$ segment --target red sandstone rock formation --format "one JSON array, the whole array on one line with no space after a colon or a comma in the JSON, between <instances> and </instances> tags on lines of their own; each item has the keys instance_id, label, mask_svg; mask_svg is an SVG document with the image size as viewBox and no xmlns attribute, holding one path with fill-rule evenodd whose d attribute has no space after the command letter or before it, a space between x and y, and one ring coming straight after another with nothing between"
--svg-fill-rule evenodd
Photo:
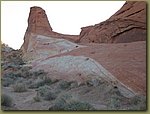
<instances>
[{"instance_id":1,"label":"red sandstone rock formation","mask_svg":"<svg viewBox=\"0 0 150 114\"><path fill-rule=\"evenodd\" d=\"M146 41L146 2L126 2L124 6L117 12L111 17L107 20L99 24L82 28L80 35L80 41L77 36L65 35L54 32L51 27L44 12L41 8L37 7L32 7L30 13L28 23L29 24L25 35L24 42L22 46L23 53L26 60L32 61L33 69L43 69L52 75L48 76L69 80L83 81L88 79L88 75L92 79L96 71L96 77L102 77L101 73L108 73L104 71L110 72L111 74L128 87L134 90L135 92L146 93ZM85 46L78 45L67 40L84 42ZM118 44L98 44L103 42L108 43L120 43ZM36 23L31 23L33 21L38 22ZM94 42L95 43L87 44L90 42ZM103 67L95 67L98 65ZM106 78L110 76L107 74ZM138 42L132 42L134 41L140 41Z\"/></svg>"},{"instance_id":2,"label":"red sandstone rock formation","mask_svg":"<svg viewBox=\"0 0 150 114\"><path fill-rule=\"evenodd\" d=\"M45 35L50 33L51 31L52 33L52 29L49 23L47 16L45 12L42 8L38 7L34 6L36 7L31 7L30 10L30 12L28 20L28 25L27 32L30 32L40 34L44 34L42 35L46 34Z\"/></svg>"},{"instance_id":3,"label":"red sandstone rock formation","mask_svg":"<svg viewBox=\"0 0 150 114\"><path fill-rule=\"evenodd\" d=\"M138 2L133 1L129 1L125 3L122 8L113 15L107 20L93 26L83 27L80 34L79 42L83 42L88 43L92 42L97 43L124 43L136 41L142 41L146 40L146 2L142 1L136 1Z\"/></svg>"},{"instance_id":4,"label":"red sandstone rock formation","mask_svg":"<svg viewBox=\"0 0 150 114\"><path fill-rule=\"evenodd\" d=\"M22 49L23 53L27 53L28 52L29 44L29 40L30 42L34 39L33 36L38 35L42 35L51 37L56 38L65 39L69 40L73 42L76 42L78 39L79 38L78 35L70 35L62 34L52 31L52 28L48 20L47 16L45 12L46 11L41 8L36 6L32 7L31 6L28 20L28 25L24 38L24 42L21 48L21 51Z\"/></svg>"}]
</instances>

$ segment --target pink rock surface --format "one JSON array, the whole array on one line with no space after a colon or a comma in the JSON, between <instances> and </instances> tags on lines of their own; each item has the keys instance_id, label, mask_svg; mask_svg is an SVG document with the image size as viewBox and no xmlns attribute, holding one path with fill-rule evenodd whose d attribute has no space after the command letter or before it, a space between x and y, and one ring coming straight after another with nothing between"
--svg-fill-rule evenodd
<instances>
[{"instance_id":1,"label":"pink rock surface","mask_svg":"<svg viewBox=\"0 0 150 114\"><path fill-rule=\"evenodd\" d=\"M28 25L27 32L35 33L40 34L45 34L45 35L51 32L52 32L52 27L51 27L46 14L45 12L46 11L41 8L36 6L35 7L31 7L30 10L28 21Z\"/></svg>"},{"instance_id":2,"label":"pink rock surface","mask_svg":"<svg viewBox=\"0 0 150 114\"><path fill-rule=\"evenodd\" d=\"M146 94L146 42L144 41L138 41L140 42L127 43L109 44L87 44L87 47L79 48L81 49L74 50L70 52L58 55L55 57L60 56L64 56L68 55L77 56L83 56L91 58L98 62L100 64L113 75L119 80L126 85L131 88L135 91L141 93Z\"/></svg>"}]
</instances>

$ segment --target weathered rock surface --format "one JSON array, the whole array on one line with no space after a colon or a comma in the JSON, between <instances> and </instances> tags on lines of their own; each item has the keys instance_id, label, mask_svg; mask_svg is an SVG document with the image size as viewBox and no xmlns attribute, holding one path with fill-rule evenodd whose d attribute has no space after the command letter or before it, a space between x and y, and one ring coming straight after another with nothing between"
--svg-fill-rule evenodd
<instances>
[{"instance_id":1,"label":"weathered rock surface","mask_svg":"<svg viewBox=\"0 0 150 114\"><path fill-rule=\"evenodd\" d=\"M30 10L28 21L28 25L27 32L35 33L40 34L45 34L45 35L50 33L51 31L52 33L52 27L51 27L46 14L44 10L42 8L38 7L34 6L36 7L31 7Z\"/></svg>"},{"instance_id":2,"label":"weathered rock surface","mask_svg":"<svg viewBox=\"0 0 150 114\"><path fill-rule=\"evenodd\" d=\"M76 49L82 47L84 47L79 45L64 39L60 39L51 37L47 37L42 35L38 35L32 34L28 37L28 45L26 49L26 51L23 56L23 59L27 61L33 61L50 56L52 56L66 52L68 52L74 49Z\"/></svg>"},{"instance_id":3,"label":"weathered rock surface","mask_svg":"<svg viewBox=\"0 0 150 114\"><path fill-rule=\"evenodd\" d=\"M33 62L33 69L39 70L41 68L49 72L49 76L53 78L56 78L70 80L75 80L79 82L83 82L89 79L95 78L101 79L101 78L113 83L117 80L119 80L119 81L133 90L137 92L145 94L146 92L146 42L144 41L141 41L137 42L129 43L107 44L88 44L84 47L61 54L54 56L52 56Z\"/></svg>"},{"instance_id":4,"label":"weathered rock surface","mask_svg":"<svg viewBox=\"0 0 150 114\"><path fill-rule=\"evenodd\" d=\"M107 20L93 26L89 26L81 28L82 29L80 35L79 41L78 42L90 43L94 42L95 43L124 43L138 41L145 41L146 39L146 2L142 1L129 1L125 3L122 8L113 15Z\"/></svg>"},{"instance_id":5,"label":"weathered rock surface","mask_svg":"<svg viewBox=\"0 0 150 114\"><path fill-rule=\"evenodd\" d=\"M94 60L90 58L83 56L74 56L66 55L68 56L53 57L47 58L43 60L33 63L33 70L41 70L41 68L48 72L50 77L56 79L62 79L68 81L75 81L79 83L77 84L82 84L88 82L86 81L95 80L99 80L102 82L100 83L107 82L112 85L118 87L122 93L129 93L127 94L123 94L127 97L131 97L135 94L134 93L133 91L118 80L107 70L100 64Z\"/></svg>"},{"instance_id":6,"label":"weathered rock surface","mask_svg":"<svg viewBox=\"0 0 150 114\"><path fill-rule=\"evenodd\" d=\"M83 83L90 79L97 79L101 80L101 78L111 83L115 83L115 85L117 81L117 86L121 88L122 92L127 90L141 93L145 94L146 92L146 36L146 2L127 2L120 10L107 20L101 23L94 26L84 27L80 35L80 41L78 36L69 35L65 35L53 32L51 27L48 23L47 17L45 16L45 12L37 7L31 8L31 12L35 11L34 16L30 15L29 17L28 26L25 36L24 43L21 48L23 52L23 57L25 61L30 61L32 65L34 70L44 69L45 71L49 73L49 77L54 78L62 79L72 81L76 81L79 83ZM41 21L45 21L37 24L38 26L31 24L32 20L38 16L39 15ZM44 14L44 20L41 14L38 10ZM82 45L80 45L74 42L82 42ZM116 44L109 44L111 43L118 43ZM40 23L44 23L44 24L40 25ZM102 44L106 42L108 44ZM128 91L124 93L129 93Z\"/></svg>"}]
</instances>

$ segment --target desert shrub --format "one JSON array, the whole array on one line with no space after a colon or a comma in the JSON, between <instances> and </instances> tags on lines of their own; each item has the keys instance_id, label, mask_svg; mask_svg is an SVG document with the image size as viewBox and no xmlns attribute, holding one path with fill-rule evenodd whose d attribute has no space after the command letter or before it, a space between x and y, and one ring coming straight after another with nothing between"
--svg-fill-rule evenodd
<instances>
[{"instance_id":1,"label":"desert shrub","mask_svg":"<svg viewBox=\"0 0 150 114\"><path fill-rule=\"evenodd\" d=\"M65 109L65 105L68 103L66 102L70 102L69 101L72 97L72 95L70 94L65 94L61 96L57 99L56 99L55 103L51 108L50 106L49 110L64 110Z\"/></svg>"},{"instance_id":2,"label":"desert shrub","mask_svg":"<svg viewBox=\"0 0 150 114\"><path fill-rule=\"evenodd\" d=\"M127 109L132 110L146 110L146 96L141 95L137 95L132 98L130 98L130 100L128 104L129 108Z\"/></svg>"},{"instance_id":3,"label":"desert shrub","mask_svg":"<svg viewBox=\"0 0 150 114\"><path fill-rule=\"evenodd\" d=\"M44 100L53 100L57 98L55 97L57 97L55 93L51 91L49 91L45 93L44 96Z\"/></svg>"},{"instance_id":4,"label":"desert shrub","mask_svg":"<svg viewBox=\"0 0 150 114\"><path fill-rule=\"evenodd\" d=\"M10 78L14 80L16 80L16 77L14 73L10 72L8 73L4 73L3 78Z\"/></svg>"},{"instance_id":5,"label":"desert shrub","mask_svg":"<svg viewBox=\"0 0 150 114\"><path fill-rule=\"evenodd\" d=\"M3 86L5 87L9 87L9 86L14 84L15 83L20 82L20 83L25 81L25 79L24 78L19 76L14 73L6 73L8 74L4 74L1 80Z\"/></svg>"},{"instance_id":6,"label":"desert shrub","mask_svg":"<svg viewBox=\"0 0 150 114\"><path fill-rule=\"evenodd\" d=\"M110 110L146 110L146 97L141 95L135 95L134 97L128 98L122 95L118 88L117 87L110 89L105 95L105 96L107 100L106 103L107 101L107 109Z\"/></svg>"},{"instance_id":7,"label":"desert shrub","mask_svg":"<svg viewBox=\"0 0 150 114\"><path fill-rule=\"evenodd\" d=\"M31 78L32 79L26 79L24 82L25 85L26 83L27 88L31 88L29 89L33 88L31 86L34 82L35 81Z\"/></svg>"},{"instance_id":8,"label":"desert shrub","mask_svg":"<svg viewBox=\"0 0 150 114\"><path fill-rule=\"evenodd\" d=\"M34 89L35 88L39 88L41 86L45 85L44 80L43 80L39 78L37 79L30 84L29 87L29 88Z\"/></svg>"},{"instance_id":9,"label":"desert shrub","mask_svg":"<svg viewBox=\"0 0 150 114\"><path fill-rule=\"evenodd\" d=\"M13 63L19 65L24 65L25 63L22 59L22 58L18 56L14 56Z\"/></svg>"},{"instance_id":10,"label":"desert shrub","mask_svg":"<svg viewBox=\"0 0 150 114\"><path fill-rule=\"evenodd\" d=\"M21 50L15 50L6 45L3 45L2 48L2 60L7 61L13 63L17 65L21 65L25 63L23 61L22 58L22 54Z\"/></svg>"},{"instance_id":11,"label":"desert shrub","mask_svg":"<svg viewBox=\"0 0 150 114\"><path fill-rule=\"evenodd\" d=\"M71 83L73 82L68 82L63 80L59 83L58 88L59 88L63 90L69 89L71 87Z\"/></svg>"},{"instance_id":12,"label":"desert shrub","mask_svg":"<svg viewBox=\"0 0 150 114\"><path fill-rule=\"evenodd\" d=\"M49 77L45 76L44 78L43 76L43 80L46 85L50 85L56 82L54 81L52 81Z\"/></svg>"},{"instance_id":13,"label":"desert shrub","mask_svg":"<svg viewBox=\"0 0 150 114\"><path fill-rule=\"evenodd\" d=\"M112 97L111 96L110 101L108 107L109 110L116 110L121 109L121 100L116 96Z\"/></svg>"},{"instance_id":14,"label":"desert shrub","mask_svg":"<svg viewBox=\"0 0 150 114\"><path fill-rule=\"evenodd\" d=\"M32 76L32 72L30 72L31 67L22 67L20 70L22 77L27 78L31 78Z\"/></svg>"},{"instance_id":15,"label":"desert shrub","mask_svg":"<svg viewBox=\"0 0 150 114\"><path fill-rule=\"evenodd\" d=\"M16 81L14 82L17 83L24 83L25 85L24 81L25 83L26 79L22 77L18 77Z\"/></svg>"},{"instance_id":16,"label":"desert shrub","mask_svg":"<svg viewBox=\"0 0 150 114\"><path fill-rule=\"evenodd\" d=\"M94 107L88 103L77 101L72 101L66 104L64 109L67 110L94 110Z\"/></svg>"},{"instance_id":17,"label":"desert shrub","mask_svg":"<svg viewBox=\"0 0 150 114\"><path fill-rule=\"evenodd\" d=\"M105 96L108 101L106 102L108 102L107 106L108 110L121 110L123 107L123 103L126 98L127 100L127 98L123 96L117 87L114 88L113 86L105 95Z\"/></svg>"},{"instance_id":18,"label":"desert shrub","mask_svg":"<svg viewBox=\"0 0 150 114\"><path fill-rule=\"evenodd\" d=\"M146 102L146 97L141 95L142 96L138 95L135 95L132 99L131 97L130 103L136 105L143 102L143 103Z\"/></svg>"},{"instance_id":19,"label":"desert shrub","mask_svg":"<svg viewBox=\"0 0 150 114\"><path fill-rule=\"evenodd\" d=\"M49 86L45 85L40 87L37 89L37 94L45 100L53 100L57 98L57 96L55 92L51 90L51 88Z\"/></svg>"},{"instance_id":20,"label":"desert shrub","mask_svg":"<svg viewBox=\"0 0 150 114\"><path fill-rule=\"evenodd\" d=\"M94 107L92 106L88 103L78 101L74 99L72 95L67 94L65 95L64 95L57 99L55 103L52 107L49 108L49 110L94 110Z\"/></svg>"},{"instance_id":21,"label":"desert shrub","mask_svg":"<svg viewBox=\"0 0 150 114\"><path fill-rule=\"evenodd\" d=\"M25 84L23 83L15 83L17 84L13 85L13 88L14 92L26 92L27 90L27 88Z\"/></svg>"},{"instance_id":22,"label":"desert shrub","mask_svg":"<svg viewBox=\"0 0 150 114\"><path fill-rule=\"evenodd\" d=\"M2 94L1 97L1 105L4 106L8 106L8 107L12 106L12 103L13 101L11 97L5 94Z\"/></svg>"},{"instance_id":23,"label":"desert shrub","mask_svg":"<svg viewBox=\"0 0 150 114\"><path fill-rule=\"evenodd\" d=\"M13 84L14 84L14 80L10 78L2 78L1 82L2 84L2 86L7 87L8 87Z\"/></svg>"},{"instance_id":24,"label":"desert shrub","mask_svg":"<svg viewBox=\"0 0 150 114\"><path fill-rule=\"evenodd\" d=\"M2 69L5 70L9 69L10 68L20 69L20 66L13 63L3 63L2 65Z\"/></svg>"},{"instance_id":25,"label":"desert shrub","mask_svg":"<svg viewBox=\"0 0 150 114\"><path fill-rule=\"evenodd\" d=\"M33 97L34 101L36 102L40 102L41 100L41 99L38 93L37 93L35 97Z\"/></svg>"},{"instance_id":26,"label":"desert shrub","mask_svg":"<svg viewBox=\"0 0 150 114\"><path fill-rule=\"evenodd\" d=\"M32 76L36 78L38 77L42 79L44 78L42 77L44 77L48 74L43 70L40 70L32 72Z\"/></svg>"},{"instance_id":27,"label":"desert shrub","mask_svg":"<svg viewBox=\"0 0 150 114\"><path fill-rule=\"evenodd\" d=\"M2 82L5 81L5 83L9 83L10 82L10 84L8 84L9 85L15 83L17 80L23 79L23 78L20 73L18 73L18 71L15 72L8 72L8 73L7 72L4 72L3 77L2 77ZM11 83L11 82L13 82ZM6 85L7 85L7 84Z\"/></svg>"},{"instance_id":28,"label":"desert shrub","mask_svg":"<svg viewBox=\"0 0 150 114\"><path fill-rule=\"evenodd\" d=\"M17 79L16 75L15 74L10 72L11 73L4 73L1 79L2 83L3 86L6 87L10 86L10 85L14 84Z\"/></svg>"},{"instance_id":29,"label":"desert shrub","mask_svg":"<svg viewBox=\"0 0 150 114\"><path fill-rule=\"evenodd\" d=\"M54 82L49 78L45 76L45 77L42 78L38 77L37 76L37 80L36 78L34 82L33 80L29 87L29 88L33 88L31 89L36 88L40 88L38 87L46 85L50 85L54 83L56 82Z\"/></svg>"}]
</instances>

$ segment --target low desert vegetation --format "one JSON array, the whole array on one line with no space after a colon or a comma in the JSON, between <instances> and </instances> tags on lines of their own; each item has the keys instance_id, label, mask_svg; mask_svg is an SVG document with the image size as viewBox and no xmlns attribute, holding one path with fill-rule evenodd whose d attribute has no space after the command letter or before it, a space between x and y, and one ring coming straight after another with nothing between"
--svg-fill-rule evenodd
<instances>
[{"instance_id":1,"label":"low desert vegetation","mask_svg":"<svg viewBox=\"0 0 150 114\"><path fill-rule=\"evenodd\" d=\"M27 90L27 88L25 84L23 83L15 83L17 84L13 85L13 88L14 92L26 92Z\"/></svg>"},{"instance_id":2,"label":"low desert vegetation","mask_svg":"<svg viewBox=\"0 0 150 114\"><path fill-rule=\"evenodd\" d=\"M67 94L60 96L55 102L55 103L51 108L50 106L49 110L81 110L79 111L86 110L94 110L94 107L88 103L79 101L73 97L73 96L69 94Z\"/></svg>"},{"instance_id":3,"label":"low desert vegetation","mask_svg":"<svg viewBox=\"0 0 150 114\"><path fill-rule=\"evenodd\" d=\"M88 80L84 83L80 83L76 82L71 82L63 80L51 79L49 75L43 70L33 71L31 66L27 66L23 61L21 56L22 56L20 50L14 50L8 47L7 51L3 50L2 51L2 56L1 61L2 59L1 67L2 75L1 80L3 89L7 90L6 93L2 91L1 100L1 104L4 108L9 110L17 108L15 104L14 108L12 105L18 101L15 99L16 95L20 95L27 94L27 92L32 92L33 96L31 94L31 100L35 102L32 104L39 104L44 102L51 103L49 110L73 110L71 111L77 110L82 111L80 110L97 110L97 107L95 108L91 101L89 102L87 98L90 96L92 100L96 96L102 96L102 101L105 106L105 110L146 110L146 97L142 95L135 95L135 96L131 98L127 98L123 96L119 89L116 86L115 88L110 85L106 81L93 78ZM14 94L13 96L9 95L7 92ZM81 98L84 98L87 97L85 100Z\"/></svg>"},{"instance_id":4,"label":"low desert vegetation","mask_svg":"<svg viewBox=\"0 0 150 114\"><path fill-rule=\"evenodd\" d=\"M57 93L56 95L55 91L52 90L49 86L45 85L40 87L36 90L37 92L37 96L35 97L39 97L45 100L50 100L48 101L53 100L57 98Z\"/></svg>"},{"instance_id":5,"label":"low desert vegetation","mask_svg":"<svg viewBox=\"0 0 150 114\"><path fill-rule=\"evenodd\" d=\"M36 79L32 78L35 79L31 81L32 80L28 80L30 81L29 85L29 88L32 89L38 88L45 85L49 85L50 87L50 85L55 83L55 81L53 81L48 77L45 75L44 74L42 78L42 76L40 77L36 77Z\"/></svg>"},{"instance_id":6,"label":"low desert vegetation","mask_svg":"<svg viewBox=\"0 0 150 114\"><path fill-rule=\"evenodd\" d=\"M129 106L129 108L127 109L132 110L146 110L146 96L141 95L137 95L132 98L131 99L128 104Z\"/></svg>"},{"instance_id":7,"label":"low desert vegetation","mask_svg":"<svg viewBox=\"0 0 150 114\"><path fill-rule=\"evenodd\" d=\"M13 103L13 102L12 98L8 95L6 94L2 94L1 97L1 105L4 106L11 107Z\"/></svg>"},{"instance_id":8,"label":"low desert vegetation","mask_svg":"<svg viewBox=\"0 0 150 114\"><path fill-rule=\"evenodd\" d=\"M119 88L112 88L111 90L110 88L110 92L109 90L106 95L107 99L107 110L146 110L146 97L142 95L135 95L134 97L128 98L122 95L118 89Z\"/></svg>"},{"instance_id":9,"label":"low desert vegetation","mask_svg":"<svg viewBox=\"0 0 150 114\"><path fill-rule=\"evenodd\" d=\"M58 86L58 89L67 90L65 89L70 89L71 87L72 82L64 81L66 80L61 80Z\"/></svg>"}]
</instances>

